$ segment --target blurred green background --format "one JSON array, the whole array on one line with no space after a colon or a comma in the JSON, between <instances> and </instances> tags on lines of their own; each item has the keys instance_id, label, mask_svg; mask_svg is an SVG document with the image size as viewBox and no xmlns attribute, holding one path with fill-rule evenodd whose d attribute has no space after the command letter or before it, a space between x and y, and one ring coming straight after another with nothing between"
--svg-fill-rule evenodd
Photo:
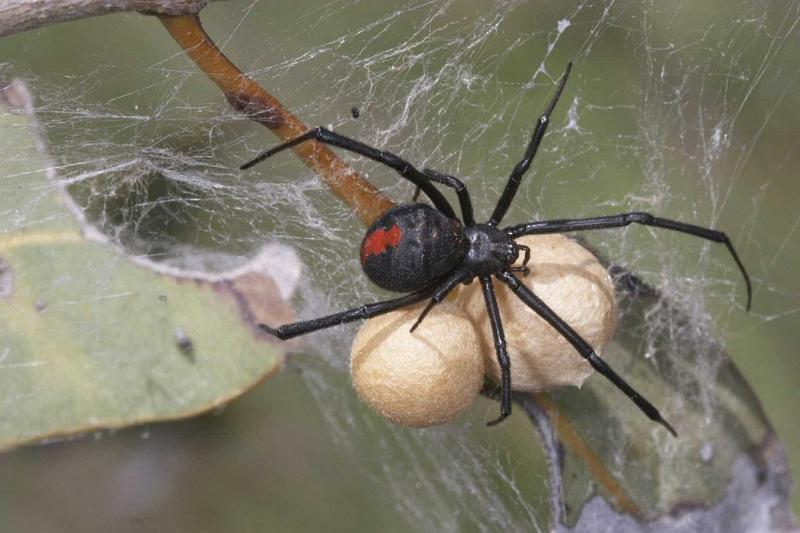
<instances>
[{"instance_id":1,"label":"blurred green background","mask_svg":"<svg viewBox=\"0 0 800 533\"><path fill-rule=\"evenodd\" d=\"M800 308L800 179L800 96L793 88L800 71L797 3L666 2L657 6L630 4L455 3L440 11L416 3L215 2L203 12L204 25L228 55L309 124L329 124L369 142L395 147L413 161L466 177L480 213L487 211L523 147L527 133L568 58L576 59L576 69L542 154L507 220L529 220L533 212L554 218L648 207L668 216L726 229L755 280L754 312L742 312L743 288L723 253L713 252L713 270L702 275L699 246L672 237L656 240L646 230L618 241L609 235L594 241L609 256L620 257L656 285L674 284L677 299L698 304L761 399L786 448L793 471L800 469L800 432L794 411L800 386L800 361L796 356ZM330 371L310 354L221 412L188 422L137 428L0 455L0 515L8 531L313 531L452 529L493 530L504 522L489 510L473 514L446 499L415 515L384 480L412 454L402 430L386 426L352 398L346 369L347 338L325 340L319 351L338 353ZM142 153L169 169L178 153L190 159L189 168L229 191L162 209L158 198L189 196L187 189L161 181L155 170L146 185L111 175L72 190L96 222L137 253L166 254L181 246L245 256L273 235L299 248L315 290L333 294L332 308L372 298L353 261L340 267L344 250L354 250L362 229L299 164L286 158L253 176L231 170L273 139L228 110L222 97L175 45L154 17L116 15L64 24L0 40L5 77L20 76L30 84L57 160L91 169ZM497 406L483 399L454 427L426 431L430 441L475 440L535 510L546 508L545 469L538 443L522 415L489 432L481 426ZM371 178L396 199L406 199L411 190L367 165ZM525 513L509 494L499 512ZM348 425L346 413L330 413L346 407L368 422ZM557 130L577 119L578 135L567 138ZM459 43L447 27L473 27ZM353 104L363 111L358 122L349 117ZM420 90L420 79L436 87L430 94ZM324 395L336 391L328 406Z\"/></svg>"}]
</instances>

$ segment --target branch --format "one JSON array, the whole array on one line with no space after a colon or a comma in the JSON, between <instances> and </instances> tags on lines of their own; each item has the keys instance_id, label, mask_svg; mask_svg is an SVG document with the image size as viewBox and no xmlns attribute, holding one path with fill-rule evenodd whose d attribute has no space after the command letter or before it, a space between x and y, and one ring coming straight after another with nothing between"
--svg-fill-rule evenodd
<instances>
[{"instance_id":1,"label":"branch","mask_svg":"<svg viewBox=\"0 0 800 533\"><path fill-rule=\"evenodd\" d=\"M121 12L133 11L149 14L172 15L194 14L199 12L210 0L39 0L2 0L0 4L0 37L62 22Z\"/></svg>"},{"instance_id":2,"label":"branch","mask_svg":"<svg viewBox=\"0 0 800 533\"><path fill-rule=\"evenodd\" d=\"M197 15L158 16L173 38L197 65L222 91L232 107L269 129L285 142L311 129L291 113L272 95L238 69L217 47L204 30ZM292 148L298 158L314 171L336 196L352 209L363 223L368 226L379 216L395 204L386 197L327 147L317 142L304 142Z\"/></svg>"}]
</instances>

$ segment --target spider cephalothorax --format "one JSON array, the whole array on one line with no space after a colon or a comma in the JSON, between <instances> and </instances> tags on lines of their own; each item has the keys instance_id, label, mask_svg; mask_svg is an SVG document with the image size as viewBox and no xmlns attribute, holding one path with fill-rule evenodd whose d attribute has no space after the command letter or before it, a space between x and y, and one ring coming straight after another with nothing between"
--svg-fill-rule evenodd
<instances>
[{"instance_id":1,"label":"spider cephalothorax","mask_svg":"<svg viewBox=\"0 0 800 533\"><path fill-rule=\"evenodd\" d=\"M537 123L522 160L515 166L491 216L486 223L475 223L471 200L466 186L456 178L427 169L421 171L392 153L374 148L323 128L317 128L265 152L241 168L246 169L278 152L311 139L356 153L391 167L429 197L434 207L419 203L402 205L389 210L368 229L361 246L361 264L367 276L378 285L392 291L410 293L398 298L369 304L316 319L288 324L275 328L261 323L262 330L281 339L286 339L324 328L380 315L423 300L430 300L411 329L416 328L433 306L440 302L459 284L479 278L492 329L496 354L501 370L501 416L488 424L500 422L511 413L511 378L510 365L492 277L506 285L517 297L564 337L595 369L629 397L649 418L663 425L675 436L675 431L654 406L631 387L602 360L585 340L515 276L515 272L526 273L530 250L513 240L524 235L547 234L628 226L633 223L672 230L725 244L743 275L747 289L747 310L751 301L751 282L728 237L723 232L637 212L587 218L538 221L502 228L497 227L508 210L524 175L531 163L545 134L551 115L567 81L571 67L569 63L552 98ZM438 183L456 190L461 212L461 221L457 217L453 208L433 183ZM521 267L512 267L521 251L524 255Z\"/></svg>"}]
</instances>

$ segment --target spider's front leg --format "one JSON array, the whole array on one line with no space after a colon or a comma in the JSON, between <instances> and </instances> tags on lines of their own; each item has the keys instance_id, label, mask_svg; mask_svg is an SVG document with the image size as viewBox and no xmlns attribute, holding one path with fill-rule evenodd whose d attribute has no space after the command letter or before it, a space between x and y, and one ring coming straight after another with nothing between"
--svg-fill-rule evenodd
<instances>
[{"instance_id":1,"label":"spider's front leg","mask_svg":"<svg viewBox=\"0 0 800 533\"><path fill-rule=\"evenodd\" d=\"M501 422L511 414L511 363L507 351L506 343L498 306L491 277L483 276L480 279L482 285L484 298L492 329L497 358L501 371L501 412L500 417L487 423L488 426L493 426Z\"/></svg>"},{"instance_id":2,"label":"spider's front leg","mask_svg":"<svg viewBox=\"0 0 800 533\"><path fill-rule=\"evenodd\" d=\"M752 300L752 288L750 278L729 237L723 232L678 221L657 217L645 212L630 212L621 214L577 219L561 219L541 221L513 226L504 229L505 233L513 239L525 235L549 234L609 228L619 228L635 224L671 230L690 235L714 242L724 244L735 262L746 284L746 310L750 311Z\"/></svg>"},{"instance_id":3,"label":"spider's front leg","mask_svg":"<svg viewBox=\"0 0 800 533\"><path fill-rule=\"evenodd\" d=\"M571 60L567 65L554 95L537 122L535 128L523 157L514 168L490 218L488 224L493 226L498 224L506 214L519 187L523 176L531 165L549 125L551 115L562 93L572 67Z\"/></svg>"}]
</instances>

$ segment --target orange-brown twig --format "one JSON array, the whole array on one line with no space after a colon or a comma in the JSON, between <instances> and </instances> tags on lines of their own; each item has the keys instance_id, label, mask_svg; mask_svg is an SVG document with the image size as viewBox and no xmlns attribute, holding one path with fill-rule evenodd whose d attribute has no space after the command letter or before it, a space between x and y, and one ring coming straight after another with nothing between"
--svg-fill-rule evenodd
<instances>
[{"instance_id":1,"label":"orange-brown twig","mask_svg":"<svg viewBox=\"0 0 800 533\"><path fill-rule=\"evenodd\" d=\"M600 457L594 452L578 432L560 412L556 405L546 393L533 393L533 398L545 412L552 423L556 433L561 441L565 443L577 457L583 460L591 474L601 487L606 490L620 508L632 516L642 516L641 511L637 505L630 497L622 486L604 464Z\"/></svg>"},{"instance_id":2,"label":"orange-brown twig","mask_svg":"<svg viewBox=\"0 0 800 533\"><path fill-rule=\"evenodd\" d=\"M309 128L290 112L272 95L238 69L217 47L204 30L197 15L158 16L173 38L206 75L222 90L228 101L235 109L268 128L284 141L288 140L306 132ZM327 147L316 142L305 142L293 148L298 157L317 174L336 196L352 208L360 220L367 225L395 204L381 193Z\"/></svg>"}]
</instances>

